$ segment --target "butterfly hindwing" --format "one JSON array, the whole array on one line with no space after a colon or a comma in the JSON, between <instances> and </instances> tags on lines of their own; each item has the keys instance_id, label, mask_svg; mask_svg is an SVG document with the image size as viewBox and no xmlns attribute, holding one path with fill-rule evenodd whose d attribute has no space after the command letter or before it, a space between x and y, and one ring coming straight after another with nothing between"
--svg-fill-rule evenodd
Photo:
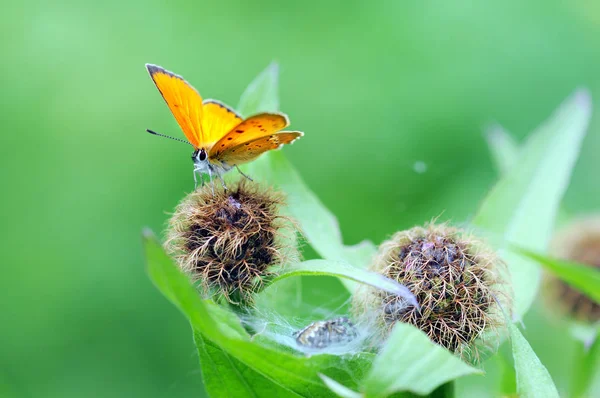
<instances>
[{"instance_id":1,"label":"butterfly hindwing","mask_svg":"<svg viewBox=\"0 0 600 398\"><path fill-rule=\"evenodd\" d=\"M251 117L245 120L234 127L213 146L210 152L209 156L213 158L218 157L223 152L233 147L262 137L269 136L281 130L290 124L286 115L277 113L263 113Z\"/></svg>"},{"instance_id":2,"label":"butterfly hindwing","mask_svg":"<svg viewBox=\"0 0 600 398\"><path fill-rule=\"evenodd\" d=\"M156 65L146 64L146 67L152 79L184 133L189 142L196 147L200 147L205 140L203 136L202 130L203 108L202 99L198 92L188 83L181 77Z\"/></svg>"},{"instance_id":3,"label":"butterfly hindwing","mask_svg":"<svg viewBox=\"0 0 600 398\"><path fill-rule=\"evenodd\" d=\"M302 132L290 131L281 131L283 132L276 133L261 137L233 146L228 147L227 149L219 153L219 156L215 158L215 160L232 166L242 164L253 160L265 152L271 150L280 148L282 145L291 143L304 134Z\"/></svg>"},{"instance_id":4,"label":"butterfly hindwing","mask_svg":"<svg viewBox=\"0 0 600 398\"><path fill-rule=\"evenodd\" d=\"M236 126L240 124L243 120L236 112L226 105L216 100L205 100L203 103L203 115L201 127L202 127L204 141L202 143L204 147L209 147L228 133Z\"/></svg>"}]
</instances>

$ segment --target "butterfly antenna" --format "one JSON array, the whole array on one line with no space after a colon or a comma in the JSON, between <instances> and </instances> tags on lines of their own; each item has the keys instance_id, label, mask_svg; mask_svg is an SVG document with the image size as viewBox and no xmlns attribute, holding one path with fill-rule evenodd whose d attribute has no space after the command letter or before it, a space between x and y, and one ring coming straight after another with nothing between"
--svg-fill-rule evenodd
<instances>
[{"instance_id":1,"label":"butterfly antenna","mask_svg":"<svg viewBox=\"0 0 600 398\"><path fill-rule=\"evenodd\" d=\"M173 137L155 132L149 129L146 129L147 132L154 135L163 137L171 139L177 141L185 143L190 145L193 146L191 143L185 140L174 137Z\"/></svg>"}]
</instances>

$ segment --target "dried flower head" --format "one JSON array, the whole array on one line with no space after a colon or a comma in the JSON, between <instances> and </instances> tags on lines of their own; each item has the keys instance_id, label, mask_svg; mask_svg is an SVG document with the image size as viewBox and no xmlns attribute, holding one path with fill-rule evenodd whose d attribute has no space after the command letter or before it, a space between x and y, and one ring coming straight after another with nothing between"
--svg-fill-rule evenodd
<instances>
[{"instance_id":1,"label":"dried flower head","mask_svg":"<svg viewBox=\"0 0 600 398\"><path fill-rule=\"evenodd\" d=\"M218 189L213 193L211 187L207 185L187 195L177 207L169 223L166 249L177 261L182 270L189 274L198 284L205 295L223 297L232 302L251 302L253 294L259 291L273 274L272 266L283 265L296 257L295 248L285 242L294 234L293 224L285 217L281 216L279 211L284 202L282 195L269 188L243 180L230 186L229 190Z\"/></svg>"},{"instance_id":2,"label":"dried flower head","mask_svg":"<svg viewBox=\"0 0 600 398\"><path fill-rule=\"evenodd\" d=\"M600 216L596 215L577 220L558 233L553 239L550 248L551 254L558 258L600 268ZM587 323L594 323L600 321L600 305L587 296L553 275L545 274L544 294L547 304L553 309L559 309L561 313L577 320Z\"/></svg>"},{"instance_id":3,"label":"dried flower head","mask_svg":"<svg viewBox=\"0 0 600 398\"><path fill-rule=\"evenodd\" d=\"M500 290L502 273L498 270L503 264L497 256L480 241L460 230L442 225L431 224L424 228L418 227L396 233L389 241L383 243L370 269L407 286L416 297L421 307L420 311L401 298L369 287L362 288L354 298L353 311L357 317L374 326L378 337L385 338L397 321L411 323L427 334L431 340L445 347L466 359L477 361L479 357L479 349L490 345L489 339L493 335L497 335L498 327L505 323L501 307L510 312L508 301Z\"/></svg>"}]
</instances>

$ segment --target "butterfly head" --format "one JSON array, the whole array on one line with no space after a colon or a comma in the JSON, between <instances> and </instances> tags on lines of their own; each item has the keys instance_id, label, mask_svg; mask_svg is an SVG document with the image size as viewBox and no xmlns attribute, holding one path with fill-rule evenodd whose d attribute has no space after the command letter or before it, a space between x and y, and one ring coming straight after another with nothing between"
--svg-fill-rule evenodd
<instances>
[{"instance_id":1,"label":"butterfly head","mask_svg":"<svg viewBox=\"0 0 600 398\"><path fill-rule=\"evenodd\" d=\"M194 179L196 182L196 173L209 173L213 170L209 163L207 151L203 148L198 148L193 151L191 158L194 164Z\"/></svg>"},{"instance_id":2,"label":"butterfly head","mask_svg":"<svg viewBox=\"0 0 600 398\"><path fill-rule=\"evenodd\" d=\"M199 163L206 162L207 160L207 153L205 149L203 148L197 148L192 154L192 159L195 163Z\"/></svg>"}]
</instances>

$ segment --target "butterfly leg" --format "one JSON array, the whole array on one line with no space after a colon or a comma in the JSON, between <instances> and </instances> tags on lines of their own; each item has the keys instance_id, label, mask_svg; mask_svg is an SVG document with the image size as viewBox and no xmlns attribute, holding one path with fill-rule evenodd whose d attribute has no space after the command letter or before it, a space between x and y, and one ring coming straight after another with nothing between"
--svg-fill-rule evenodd
<instances>
[{"instance_id":1,"label":"butterfly leg","mask_svg":"<svg viewBox=\"0 0 600 398\"><path fill-rule=\"evenodd\" d=\"M226 188L225 182L221 174L217 174L219 178L221 181L223 187L226 192L227 190L227 186Z\"/></svg>"},{"instance_id":2,"label":"butterfly leg","mask_svg":"<svg viewBox=\"0 0 600 398\"><path fill-rule=\"evenodd\" d=\"M244 177L251 181L253 181L253 179L249 177L249 176L242 172L240 168L236 164L236 167L239 173Z\"/></svg>"},{"instance_id":3,"label":"butterfly leg","mask_svg":"<svg viewBox=\"0 0 600 398\"><path fill-rule=\"evenodd\" d=\"M208 169L209 179L211 186L211 188L213 196L214 196L214 182L212 176L212 171L210 167Z\"/></svg>"},{"instance_id":4,"label":"butterfly leg","mask_svg":"<svg viewBox=\"0 0 600 398\"><path fill-rule=\"evenodd\" d=\"M203 174L196 169L193 170L194 184L194 189L197 189L198 185L198 181L197 177L199 174L200 180L200 187L203 187L204 185L204 181Z\"/></svg>"}]
</instances>

